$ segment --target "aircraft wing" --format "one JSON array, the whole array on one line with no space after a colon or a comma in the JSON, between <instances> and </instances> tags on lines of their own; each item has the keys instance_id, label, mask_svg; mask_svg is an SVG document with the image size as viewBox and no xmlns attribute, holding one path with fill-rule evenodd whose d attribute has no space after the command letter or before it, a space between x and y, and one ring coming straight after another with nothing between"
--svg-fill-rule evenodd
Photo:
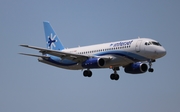
<instances>
[{"instance_id":1,"label":"aircraft wing","mask_svg":"<svg viewBox=\"0 0 180 112\"><path fill-rule=\"evenodd\" d=\"M81 62L87 60L89 58L95 57L96 56L91 56L78 54L66 52L61 51L57 50L54 50L43 48L38 47L34 46L25 45L21 45L19 46L30 48L32 49L39 50L40 53L44 54L48 54L59 57L63 59L67 59L77 62ZM111 58L107 57L100 57L106 60L108 60ZM31 56L35 56L33 55L25 54L23 53L19 53L21 54ZM38 57L37 55L36 57Z\"/></svg>"}]
</instances>

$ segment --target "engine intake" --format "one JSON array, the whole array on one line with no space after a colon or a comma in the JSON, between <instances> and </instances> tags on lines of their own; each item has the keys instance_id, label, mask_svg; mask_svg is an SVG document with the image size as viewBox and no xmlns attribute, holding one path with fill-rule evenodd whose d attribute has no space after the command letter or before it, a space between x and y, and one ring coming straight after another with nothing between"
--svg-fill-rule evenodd
<instances>
[{"instance_id":1,"label":"engine intake","mask_svg":"<svg viewBox=\"0 0 180 112\"><path fill-rule=\"evenodd\" d=\"M145 73L146 72L148 68L147 64L139 62L135 63L132 63L126 66L124 70L126 73L137 74L141 73Z\"/></svg>"},{"instance_id":2,"label":"engine intake","mask_svg":"<svg viewBox=\"0 0 180 112\"><path fill-rule=\"evenodd\" d=\"M105 60L101 58L90 58L88 59L82 63L82 67L87 68L100 68L104 66L105 64Z\"/></svg>"}]
</instances>

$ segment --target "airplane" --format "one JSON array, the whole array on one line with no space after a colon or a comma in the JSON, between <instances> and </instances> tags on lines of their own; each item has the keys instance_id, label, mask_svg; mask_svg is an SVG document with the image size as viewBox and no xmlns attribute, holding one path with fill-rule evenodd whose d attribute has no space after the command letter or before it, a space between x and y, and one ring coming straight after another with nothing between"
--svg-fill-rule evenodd
<instances>
[{"instance_id":1,"label":"airplane","mask_svg":"<svg viewBox=\"0 0 180 112\"><path fill-rule=\"evenodd\" d=\"M29 56L38 57L38 61L47 64L57 67L65 69L74 70L84 70L82 74L86 77L91 77L92 73L91 69L109 68L113 70L113 72L110 76L111 81L112 80L118 80L120 77L117 72L121 68L119 67L123 67L125 72L127 73L134 74L139 74L144 73L148 70L149 72L153 72L154 70L152 67L152 63L156 61L156 59L160 58L166 55L166 51L164 47L157 41L149 38L141 38L139 37L135 39L126 40L106 43L99 44L86 46L80 46L73 48L65 48L61 42L57 35L48 21L44 21L46 22L43 22L45 34L46 42L46 48L39 47L22 44L20 46L37 50L43 55L41 55L21 53L20 54Z\"/></svg>"}]
</instances>

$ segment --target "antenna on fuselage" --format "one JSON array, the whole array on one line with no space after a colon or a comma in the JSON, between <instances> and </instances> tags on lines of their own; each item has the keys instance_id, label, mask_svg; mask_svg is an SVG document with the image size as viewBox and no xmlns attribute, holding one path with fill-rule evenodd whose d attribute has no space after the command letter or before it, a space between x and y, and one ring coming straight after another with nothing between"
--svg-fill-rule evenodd
<instances>
[{"instance_id":1,"label":"antenna on fuselage","mask_svg":"<svg viewBox=\"0 0 180 112\"><path fill-rule=\"evenodd\" d=\"M138 36L138 40L140 37L141 36Z\"/></svg>"}]
</instances>

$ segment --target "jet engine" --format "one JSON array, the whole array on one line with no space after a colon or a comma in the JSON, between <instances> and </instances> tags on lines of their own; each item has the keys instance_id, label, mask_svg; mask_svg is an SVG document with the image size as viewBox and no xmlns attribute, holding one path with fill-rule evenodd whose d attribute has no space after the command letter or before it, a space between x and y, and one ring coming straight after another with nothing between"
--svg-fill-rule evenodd
<instances>
[{"instance_id":1,"label":"jet engine","mask_svg":"<svg viewBox=\"0 0 180 112\"><path fill-rule=\"evenodd\" d=\"M148 68L147 64L139 62L135 62L137 63L132 63L126 66L125 67L124 71L127 73L135 74L144 73L146 72Z\"/></svg>"},{"instance_id":2,"label":"jet engine","mask_svg":"<svg viewBox=\"0 0 180 112\"><path fill-rule=\"evenodd\" d=\"M104 66L105 64L105 60L101 58L90 58L88 59L82 63L82 67L87 68L100 68Z\"/></svg>"}]
</instances>

